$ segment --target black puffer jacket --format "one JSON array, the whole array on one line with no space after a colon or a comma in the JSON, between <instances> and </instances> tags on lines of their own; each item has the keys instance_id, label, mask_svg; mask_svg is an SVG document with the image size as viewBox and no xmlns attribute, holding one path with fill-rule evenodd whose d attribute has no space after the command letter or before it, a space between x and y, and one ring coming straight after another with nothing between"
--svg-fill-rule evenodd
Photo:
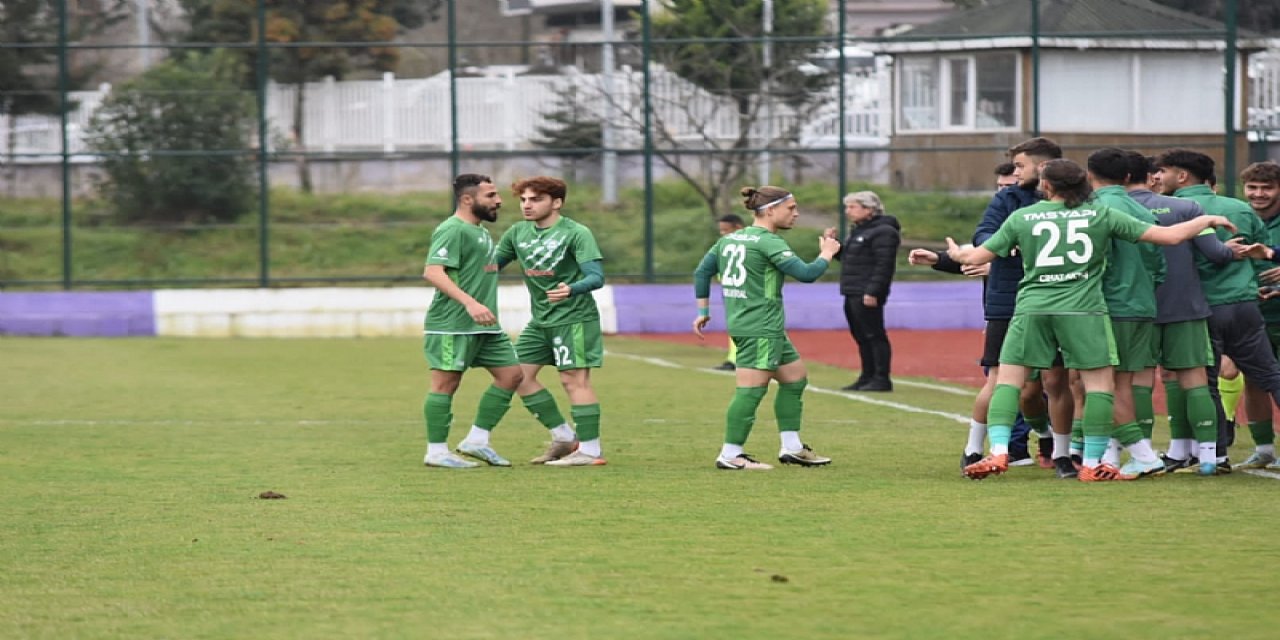
<instances>
[{"instance_id":1,"label":"black puffer jacket","mask_svg":"<svg viewBox=\"0 0 1280 640\"><path fill-rule=\"evenodd\" d=\"M890 287L896 268L896 256L901 242L900 225L896 218L886 215L879 215L853 227L845 239L837 256L841 263L840 289L843 296L854 296L873 295L883 303L889 295Z\"/></svg>"}]
</instances>

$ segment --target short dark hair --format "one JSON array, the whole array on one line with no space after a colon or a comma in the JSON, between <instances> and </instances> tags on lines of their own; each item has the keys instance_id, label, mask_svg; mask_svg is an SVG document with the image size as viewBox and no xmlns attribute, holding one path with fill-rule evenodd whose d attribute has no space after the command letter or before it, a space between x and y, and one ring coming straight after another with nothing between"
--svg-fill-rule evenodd
<instances>
[{"instance_id":1,"label":"short dark hair","mask_svg":"<svg viewBox=\"0 0 1280 640\"><path fill-rule=\"evenodd\" d=\"M745 227L745 222L743 218L736 214L730 213L720 216L717 220L717 222L730 224L739 227Z\"/></svg>"},{"instance_id":2,"label":"short dark hair","mask_svg":"<svg viewBox=\"0 0 1280 640\"><path fill-rule=\"evenodd\" d=\"M1106 147L1093 152L1087 159L1088 170L1097 178L1113 184L1124 184L1129 173L1129 159L1126 151L1113 147Z\"/></svg>"},{"instance_id":3,"label":"short dark hair","mask_svg":"<svg viewBox=\"0 0 1280 640\"><path fill-rule=\"evenodd\" d=\"M1055 159L1047 162L1042 166L1040 173L1041 179L1048 183L1054 194L1063 198L1065 205L1069 208L1074 208L1087 201L1092 194L1092 189L1088 181L1085 170L1073 161L1062 159Z\"/></svg>"},{"instance_id":4,"label":"short dark hair","mask_svg":"<svg viewBox=\"0 0 1280 640\"><path fill-rule=\"evenodd\" d=\"M513 191L517 197L526 190L531 190L539 194L544 194L554 199L566 200L567 192L567 186L565 182L556 178L545 176L537 176L516 181L512 186Z\"/></svg>"},{"instance_id":5,"label":"short dark hair","mask_svg":"<svg viewBox=\"0 0 1280 640\"><path fill-rule=\"evenodd\" d=\"M994 174L998 176L1011 176L1014 172L1016 168L1011 162L1004 162L997 165L994 170Z\"/></svg>"},{"instance_id":6,"label":"short dark hair","mask_svg":"<svg viewBox=\"0 0 1280 640\"><path fill-rule=\"evenodd\" d=\"M1170 167L1185 170L1198 180L1204 183L1215 175L1215 163L1213 158L1203 153L1187 149L1175 148L1158 155L1154 161L1159 168Z\"/></svg>"},{"instance_id":7,"label":"short dark hair","mask_svg":"<svg viewBox=\"0 0 1280 640\"><path fill-rule=\"evenodd\" d=\"M1037 137L1025 141L1008 149L1008 156L1011 158L1021 153L1032 156L1054 159L1062 158L1063 154L1060 146L1050 139L1042 137Z\"/></svg>"},{"instance_id":8,"label":"short dark hair","mask_svg":"<svg viewBox=\"0 0 1280 640\"><path fill-rule=\"evenodd\" d=\"M1280 186L1280 165L1273 161L1269 161L1254 163L1248 166L1240 175L1241 181L1246 183L1251 182L1276 184Z\"/></svg>"},{"instance_id":9,"label":"short dark hair","mask_svg":"<svg viewBox=\"0 0 1280 640\"><path fill-rule=\"evenodd\" d=\"M1125 151L1127 179L1127 184L1146 184L1151 171L1152 162L1150 158L1136 151Z\"/></svg>"},{"instance_id":10,"label":"short dark hair","mask_svg":"<svg viewBox=\"0 0 1280 640\"><path fill-rule=\"evenodd\" d=\"M480 184L487 183L492 183L492 179L488 176L480 174L466 173L455 177L452 185L455 199L459 198L463 195L474 195L476 189Z\"/></svg>"}]
</instances>

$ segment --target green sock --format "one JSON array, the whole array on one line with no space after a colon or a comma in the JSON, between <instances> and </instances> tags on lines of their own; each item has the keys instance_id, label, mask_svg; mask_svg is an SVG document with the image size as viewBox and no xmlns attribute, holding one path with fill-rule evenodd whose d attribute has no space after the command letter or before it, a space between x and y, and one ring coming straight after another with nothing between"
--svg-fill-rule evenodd
<instances>
[{"instance_id":1,"label":"green sock","mask_svg":"<svg viewBox=\"0 0 1280 640\"><path fill-rule=\"evenodd\" d=\"M1048 414L1043 414L1038 416L1028 416L1024 415L1024 420L1039 437L1049 437L1049 426L1050 422Z\"/></svg>"},{"instance_id":2,"label":"green sock","mask_svg":"<svg viewBox=\"0 0 1280 640\"><path fill-rule=\"evenodd\" d=\"M1186 389L1187 420L1197 442L1217 442L1217 415L1209 389L1207 385Z\"/></svg>"},{"instance_id":3,"label":"green sock","mask_svg":"<svg viewBox=\"0 0 1280 640\"><path fill-rule=\"evenodd\" d=\"M477 412L474 425L479 428L490 431L495 427L509 409L513 395L513 391L502 389L492 385L482 395Z\"/></svg>"},{"instance_id":4,"label":"green sock","mask_svg":"<svg viewBox=\"0 0 1280 640\"><path fill-rule=\"evenodd\" d=\"M1112 393L1098 392L1086 392L1084 414L1083 430L1084 438L1084 450L1083 457L1087 459L1097 459L1102 457L1105 452L1113 431L1113 423L1114 397Z\"/></svg>"},{"instance_id":5,"label":"green sock","mask_svg":"<svg viewBox=\"0 0 1280 640\"><path fill-rule=\"evenodd\" d=\"M767 387L737 387L734 395L729 405L727 413L725 443L737 445L744 445L751 432L758 406L767 392Z\"/></svg>"},{"instance_id":6,"label":"green sock","mask_svg":"<svg viewBox=\"0 0 1280 640\"><path fill-rule=\"evenodd\" d=\"M1144 436L1142 430L1137 422L1130 422L1125 424L1115 427L1112 437L1119 441L1121 445L1126 447L1134 444L1142 440Z\"/></svg>"},{"instance_id":7,"label":"green sock","mask_svg":"<svg viewBox=\"0 0 1280 640\"><path fill-rule=\"evenodd\" d=\"M570 406L576 432L580 441L589 441L598 439L600 431L600 420L601 412L599 403L594 404L574 405Z\"/></svg>"},{"instance_id":8,"label":"green sock","mask_svg":"<svg viewBox=\"0 0 1280 640\"><path fill-rule=\"evenodd\" d=\"M453 416L451 408L452 396L447 394L429 393L426 397L423 411L426 424L427 439L428 443L443 443L447 442Z\"/></svg>"},{"instance_id":9,"label":"green sock","mask_svg":"<svg viewBox=\"0 0 1280 640\"><path fill-rule=\"evenodd\" d=\"M1084 443L1083 418L1073 418L1070 436L1070 448L1079 451L1083 451Z\"/></svg>"},{"instance_id":10,"label":"green sock","mask_svg":"<svg viewBox=\"0 0 1280 640\"><path fill-rule=\"evenodd\" d=\"M1152 436L1154 422L1153 387L1133 385L1133 392L1135 411L1135 418L1144 438L1149 440Z\"/></svg>"},{"instance_id":11,"label":"green sock","mask_svg":"<svg viewBox=\"0 0 1280 640\"><path fill-rule=\"evenodd\" d=\"M801 426L803 407L803 392L808 383L807 378L791 383L779 383L779 388L775 398L774 409L779 431L799 431Z\"/></svg>"},{"instance_id":12,"label":"green sock","mask_svg":"<svg viewBox=\"0 0 1280 640\"><path fill-rule=\"evenodd\" d=\"M997 446L1007 447L1011 436L1011 428L1016 419L1020 392L1017 386L997 383L990 401L987 418L988 426L988 437L993 448Z\"/></svg>"},{"instance_id":13,"label":"green sock","mask_svg":"<svg viewBox=\"0 0 1280 640\"><path fill-rule=\"evenodd\" d=\"M567 422L559 410L553 397L545 388L531 394L521 397L524 406L546 429L553 429Z\"/></svg>"},{"instance_id":14,"label":"green sock","mask_svg":"<svg viewBox=\"0 0 1280 640\"><path fill-rule=\"evenodd\" d=\"M1186 393L1179 385L1176 380L1165 380L1164 385L1166 391L1171 439L1192 439L1193 435L1187 415L1187 408Z\"/></svg>"},{"instance_id":15,"label":"green sock","mask_svg":"<svg viewBox=\"0 0 1280 640\"><path fill-rule=\"evenodd\" d=\"M1251 421L1248 422L1248 427L1256 445L1263 445L1274 444L1275 438L1273 430L1273 422L1270 420Z\"/></svg>"}]
</instances>

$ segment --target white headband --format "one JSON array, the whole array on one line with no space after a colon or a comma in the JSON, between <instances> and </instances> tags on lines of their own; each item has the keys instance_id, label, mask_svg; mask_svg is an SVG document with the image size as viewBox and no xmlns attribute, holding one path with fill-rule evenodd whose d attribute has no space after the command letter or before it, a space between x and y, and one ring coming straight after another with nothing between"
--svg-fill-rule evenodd
<instances>
[{"instance_id":1,"label":"white headband","mask_svg":"<svg viewBox=\"0 0 1280 640\"><path fill-rule=\"evenodd\" d=\"M754 209L757 212L761 212L769 208L779 204L788 200L794 197L793 194L788 194L780 198L761 206Z\"/></svg>"}]
</instances>

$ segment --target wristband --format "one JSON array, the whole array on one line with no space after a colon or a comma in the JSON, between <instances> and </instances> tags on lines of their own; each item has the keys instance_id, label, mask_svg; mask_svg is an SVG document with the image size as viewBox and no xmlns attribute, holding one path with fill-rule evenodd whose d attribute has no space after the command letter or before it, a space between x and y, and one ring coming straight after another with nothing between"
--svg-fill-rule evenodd
<instances>
[{"instance_id":1,"label":"wristband","mask_svg":"<svg viewBox=\"0 0 1280 640\"><path fill-rule=\"evenodd\" d=\"M704 307L702 308L698 308L698 317L709 317L709 307Z\"/></svg>"}]
</instances>

